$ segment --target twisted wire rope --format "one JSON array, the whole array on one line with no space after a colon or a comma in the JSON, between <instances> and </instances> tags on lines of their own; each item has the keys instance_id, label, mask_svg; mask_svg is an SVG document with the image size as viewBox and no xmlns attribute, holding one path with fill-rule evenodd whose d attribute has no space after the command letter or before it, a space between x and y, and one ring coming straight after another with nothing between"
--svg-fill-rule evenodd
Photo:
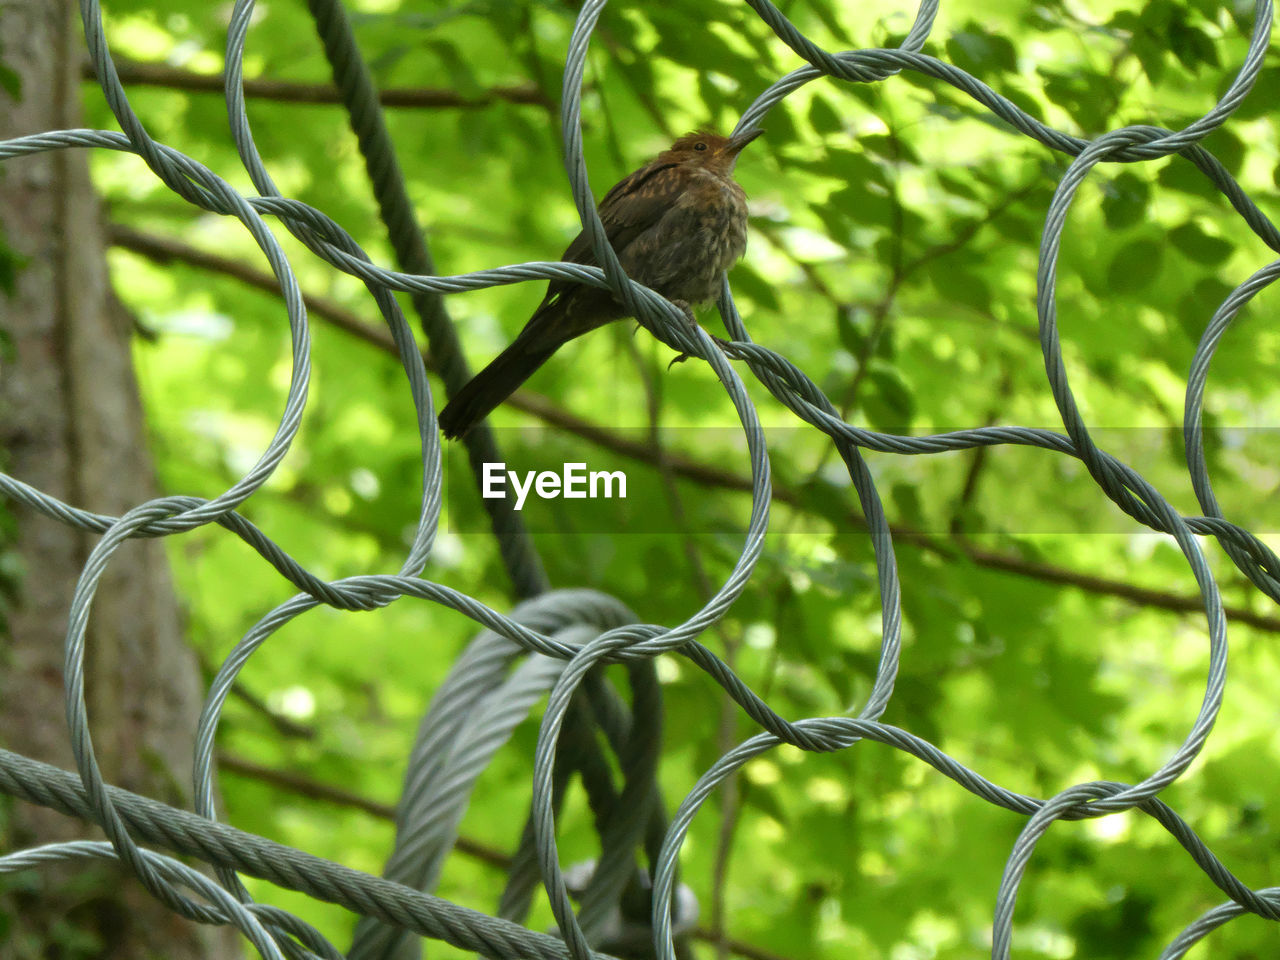
<instances>
[{"instance_id":1,"label":"twisted wire rope","mask_svg":"<svg viewBox=\"0 0 1280 960\"><path fill-rule=\"evenodd\" d=\"M666 829L666 818L657 784L650 780L643 808L621 809L608 763L596 748L594 729L597 724L620 759L633 737L657 741L655 727L642 716L633 724L626 708L597 671L586 674L581 695L571 700L564 733L558 746L552 772L551 816L557 815L568 781L568 771L578 769L606 856L609 852L610 832L614 837L626 827L627 817L645 816L644 848L651 863L656 860ZM537 811L531 811L509 872L508 883L500 899L498 915L510 919L521 920L528 911L532 894L541 877L538 861ZM587 901L596 900L601 911L612 910L604 891L634 882L636 875L627 846L627 857L587 865L588 871L583 893L584 911L591 912L596 908ZM636 764L624 764L630 778L634 779ZM639 665L652 673L652 661L639 661ZM640 677L641 682L652 684L653 677ZM589 925L595 922L592 917L585 918ZM617 821L620 808L624 821Z\"/></svg>"},{"instance_id":2,"label":"twisted wire rope","mask_svg":"<svg viewBox=\"0 0 1280 960\"><path fill-rule=\"evenodd\" d=\"M569 956L562 940L372 875L108 785L114 806L136 837L204 862L234 869L324 901L487 956L543 958L547 960L563 960ZM0 750L0 791L96 823L99 809L90 802L79 776L9 751Z\"/></svg>"},{"instance_id":3,"label":"twisted wire rope","mask_svg":"<svg viewBox=\"0 0 1280 960\"><path fill-rule=\"evenodd\" d=\"M281 949L263 926L253 910L246 907L227 891L197 871L175 859L144 850L143 857L151 868L169 884L191 887L217 907L208 914L220 922L230 923L240 930L265 960L285 960ZM99 841L72 841L29 848L0 858L0 875L38 868L49 863L68 862L82 859L117 860L117 853L110 843Z\"/></svg>"},{"instance_id":4,"label":"twisted wire rope","mask_svg":"<svg viewBox=\"0 0 1280 960\"><path fill-rule=\"evenodd\" d=\"M522 649L498 633L485 631L468 647L436 694L422 724L410 756L406 781L397 809L397 844L383 875L421 889L432 889L456 835L456 830L475 780L537 699L546 693L565 661L538 656L524 660L508 678L503 674ZM544 632L554 632L566 643L583 643L608 624L633 619L631 613L611 598L581 590L572 594L547 594L521 605L512 613ZM410 951L417 944L407 941L404 932L365 920L358 926L349 956L354 960ZM594 626L565 619L582 615L594 602L602 615Z\"/></svg>"},{"instance_id":5,"label":"twisted wire rope","mask_svg":"<svg viewBox=\"0 0 1280 960\"><path fill-rule=\"evenodd\" d=\"M236 0L225 50L229 130L259 196L244 197L211 170L150 136L128 102L105 39L98 0L81 0L86 40L105 99L124 133L68 129L1 142L0 160L53 149L95 147L136 153L165 185L198 208L236 217L248 229L280 283L291 330L292 373L276 432L251 469L216 498L164 497L139 505L117 519L81 510L3 475L0 491L57 520L99 533L71 603L66 649L66 708L79 779L0 751L0 789L97 822L107 831L111 851L171 908L202 922L233 922L263 956L340 956L322 937L283 911L251 902L235 871L245 871L338 902L380 921L495 956L600 957L591 942L634 871L633 850L640 841L655 847L664 819L653 785L660 700L651 658L675 652L709 674L764 731L722 756L679 805L653 861L653 946L662 960L675 956L671 911L679 847L702 802L746 761L784 742L811 751L833 751L867 739L908 752L988 801L1027 816L996 895L992 957L1009 956L1016 896L1037 843L1053 823L1138 809L1160 822L1230 900L1189 925L1160 956L1178 957L1212 930L1245 911L1280 920L1276 888L1254 891L1235 877L1156 795L1184 771L1202 749L1223 700L1227 644L1221 597L1195 535L1213 535L1239 569L1271 599L1280 599L1280 561L1257 537L1226 519L1214 494L1203 450L1203 396L1214 351L1238 311L1280 274L1280 260L1261 269L1233 290L1210 321L1191 362L1184 414L1187 465L1203 516L1183 518L1142 476L1095 445L1073 397L1060 342L1054 298L1058 252L1074 193L1096 165L1179 156L1198 167L1267 247L1280 252L1280 232L1200 141L1227 121L1255 83L1270 41L1272 2L1258 0L1248 51L1230 84L1211 110L1179 130L1136 124L1085 141L1042 124L969 73L921 52L939 7L925 0L900 48L830 53L812 42L767 0L746 0L780 40L809 64L774 82L744 113L736 131L752 130L785 97L820 76L865 84L908 70L951 84L1021 133L1072 158L1048 209L1037 271L1037 309L1046 374L1066 432L997 426L907 438L848 425L808 376L783 356L751 340L726 280L719 305L732 341L712 339L675 306L626 277L603 233L582 156L581 89L589 43L605 1L584 2L566 52L561 119L570 192L601 266L533 262L436 277L341 5L331 0L309 2L404 271L373 264L349 235L322 212L278 194L255 145L243 97L243 57L254 2ZM1080 459L1106 496L1141 524L1172 535L1184 554L1203 598L1210 644L1204 696L1180 747L1136 784L1078 783L1043 801L1011 792L986 780L920 738L878 721L890 698L901 652L901 593L887 519L861 449L915 455L1009 443L1034 446ZM731 398L747 439L753 498L739 559L709 601L674 628L642 624L612 599L567 590L545 595L546 609L502 615L459 591L418 578L431 550L441 503L440 447L422 359L391 291L411 293L452 390L467 372L439 295L549 277L610 289L658 339L708 362ZM407 772L398 854L415 886L430 887L476 775L532 700L551 684L535 750L529 825L516 861L538 866L564 941L293 851L213 822L213 746L220 709L240 668L281 626L320 603L350 610L374 609L406 596L441 603L486 628L432 703ZM318 257L365 282L392 332L408 379L422 446L423 498L413 541L399 573L326 582L308 572L234 509L257 491L287 454L306 404L311 344L300 289L263 215L275 216ZM214 521L245 540L302 593L261 618L227 657L210 687L196 740L196 816L106 786L95 760L83 695L85 631L96 586L118 546L132 537L171 536ZM859 716L791 721L779 716L698 639L748 587L769 521L770 469L763 429L730 358L743 360L773 396L836 443L872 535L881 601L882 639L876 678ZM603 852L577 911L569 896L556 846L555 821L567 776L562 734L583 690L627 773L620 793L590 755L575 760L592 788ZM516 535L503 544L518 593L539 593L547 586L535 553ZM58 857L107 856L107 845L63 845L0 857L0 870ZM219 868L220 888L139 845L139 838L199 856ZM624 707L597 673L607 662L628 664L634 701ZM516 874L501 907L504 914L522 914L531 874ZM518 650L554 660L530 660L503 679Z\"/></svg>"}]
</instances>

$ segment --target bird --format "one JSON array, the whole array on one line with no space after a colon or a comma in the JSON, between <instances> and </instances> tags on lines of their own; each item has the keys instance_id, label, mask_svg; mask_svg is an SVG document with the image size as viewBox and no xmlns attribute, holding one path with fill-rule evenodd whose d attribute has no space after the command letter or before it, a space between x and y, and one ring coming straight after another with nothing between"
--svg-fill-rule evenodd
<instances>
[{"instance_id":1,"label":"bird","mask_svg":"<svg viewBox=\"0 0 1280 960\"><path fill-rule=\"evenodd\" d=\"M745 192L732 176L739 153L763 131L757 128L727 138L704 129L681 136L667 149L614 185L599 202L597 210L608 240L627 275L689 311L689 305L707 302L719 296L721 277L746 251L748 209ZM631 314L608 290L563 279L550 280L544 297L514 341L455 394L440 413L439 424L447 439L460 439L537 370L560 346L584 333ZM561 261L598 266L589 237L583 231L569 244Z\"/></svg>"}]
</instances>

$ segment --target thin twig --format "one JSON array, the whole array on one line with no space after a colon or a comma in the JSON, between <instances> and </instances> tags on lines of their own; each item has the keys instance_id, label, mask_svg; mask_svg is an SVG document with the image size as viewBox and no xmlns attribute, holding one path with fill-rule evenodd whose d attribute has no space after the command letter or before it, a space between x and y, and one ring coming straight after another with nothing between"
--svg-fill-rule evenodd
<instances>
[{"instance_id":1,"label":"thin twig","mask_svg":"<svg viewBox=\"0 0 1280 960\"><path fill-rule=\"evenodd\" d=\"M953 508L948 530L954 537L964 533L965 513L975 499L982 473L989 462L989 453L992 448L985 446L978 446L969 455L969 462L958 498ZM1003 370L997 392L999 403L989 408L984 419L984 425L988 427L995 425L998 421L1000 410L1004 409L1012 390L1012 371L1006 366Z\"/></svg>"},{"instance_id":2,"label":"thin twig","mask_svg":"<svg viewBox=\"0 0 1280 960\"><path fill-rule=\"evenodd\" d=\"M241 680L235 680L230 689L230 694L266 720L278 734L293 739L314 740L316 732L312 726L301 723L281 714L272 708L260 697L243 684ZM213 677L217 673L217 668L209 657L202 651L196 651L202 672L208 677Z\"/></svg>"}]
</instances>

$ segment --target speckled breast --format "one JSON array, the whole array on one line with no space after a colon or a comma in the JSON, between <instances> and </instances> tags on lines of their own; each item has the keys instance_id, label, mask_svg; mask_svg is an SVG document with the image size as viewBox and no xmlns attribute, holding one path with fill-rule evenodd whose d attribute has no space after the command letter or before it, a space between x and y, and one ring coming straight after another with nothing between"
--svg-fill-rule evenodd
<instances>
[{"instance_id":1,"label":"speckled breast","mask_svg":"<svg viewBox=\"0 0 1280 960\"><path fill-rule=\"evenodd\" d=\"M716 299L719 293L720 276L744 254L747 237L747 206L744 190L732 180L701 171L696 180L687 187L655 226L628 248L623 264L629 275L672 300L700 303Z\"/></svg>"}]
</instances>

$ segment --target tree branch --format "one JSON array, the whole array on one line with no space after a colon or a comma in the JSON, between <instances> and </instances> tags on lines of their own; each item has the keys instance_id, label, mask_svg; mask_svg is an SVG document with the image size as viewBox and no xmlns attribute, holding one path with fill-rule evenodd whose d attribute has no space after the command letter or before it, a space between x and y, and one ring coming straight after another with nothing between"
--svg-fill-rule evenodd
<instances>
[{"instance_id":1,"label":"tree branch","mask_svg":"<svg viewBox=\"0 0 1280 960\"><path fill-rule=\"evenodd\" d=\"M556 105L534 85L499 85L487 89L477 96L467 97L449 89L437 88L391 88L379 91L379 99L384 107L473 109L487 106L499 101L551 109ZM116 67L125 86L153 86L199 93L223 94L223 75L199 73L154 62L116 60ZM245 97L309 105L335 105L341 102L337 90L328 83L311 83L261 78L244 80ZM97 82L92 66L86 59L81 68L82 79Z\"/></svg>"},{"instance_id":2,"label":"tree branch","mask_svg":"<svg viewBox=\"0 0 1280 960\"><path fill-rule=\"evenodd\" d=\"M1076 588L1089 593L1120 598L1137 604L1180 613L1193 613L1203 610L1200 596L1153 589L1027 559L1014 554L985 549L963 539L943 540L907 526L890 524L891 533L900 543L912 545L950 559L962 557L979 566ZM674 475L703 486L747 492L752 490L750 477L627 438L566 411L537 394L518 389L509 402L513 406L601 448L653 466L665 464ZM111 242L161 262L176 260L230 275L254 287L278 294L278 284L271 274L230 259L210 254L170 238L161 238L114 224L108 232ZM345 308L323 297L305 296L309 310L347 332L394 355L396 350L389 334L370 325ZM1269 632L1280 633L1280 617L1263 615L1241 606L1225 606L1227 618ZM808 509L801 491L774 483L773 499L803 511ZM863 518L850 514L850 521L860 530L866 530Z\"/></svg>"},{"instance_id":3,"label":"tree branch","mask_svg":"<svg viewBox=\"0 0 1280 960\"><path fill-rule=\"evenodd\" d=\"M394 821L396 812L393 805L377 802L348 790L300 774L269 767L219 750L217 757L219 769L260 781L311 799L356 809L382 819ZM509 869L512 859L502 851L463 837L456 837L454 847L459 852L501 869Z\"/></svg>"},{"instance_id":4,"label":"tree branch","mask_svg":"<svg viewBox=\"0 0 1280 960\"><path fill-rule=\"evenodd\" d=\"M271 272L255 268L242 261L209 252L170 237L144 232L115 222L108 225L108 240L110 244L139 254L159 264L166 264L176 261L231 277L251 287L279 296L280 284ZM345 332L394 355L397 350L389 332L368 322L358 314L327 297L304 293L303 299L309 313L321 317Z\"/></svg>"},{"instance_id":5,"label":"tree branch","mask_svg":"<svg viewBox=\"0 0 1280 960\"><path fill-rule=\"evenodd\" d=\"M696 939L712 943L722 943L729 951L749 960L789 960L783 956L732 938L721 938L711 930L700 927L692 931L692 936Z\"/></svg>"}]
</instances>

